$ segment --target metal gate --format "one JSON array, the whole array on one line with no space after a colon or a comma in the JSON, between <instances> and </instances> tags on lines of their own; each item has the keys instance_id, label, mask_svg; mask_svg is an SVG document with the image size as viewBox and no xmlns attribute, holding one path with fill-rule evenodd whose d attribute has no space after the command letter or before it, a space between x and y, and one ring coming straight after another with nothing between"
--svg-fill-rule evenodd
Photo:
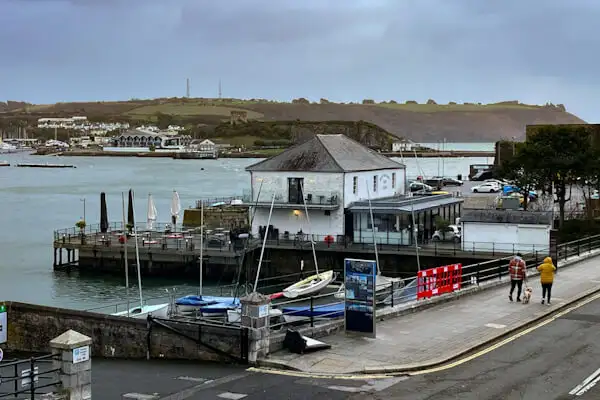
<instances>
[{"instance_id":1,"label":"metal gate","mask_svg":"<svg viewBox=\"0 0 600 400\"><path fill-rule=\"evenodd\" d=\"M222 324L205 321L182 321L159 318L148 316L147 321L148 326L147 343L148 353L151 354L151 338L153 325L156 325L178 335L193 341L202 346L218 354L229 358L237 362L244 364L248 364L248 328L237 325ZM238 351L226 352L210 344L203 340L203 331L208 329L232 333L239 336L240 345Z\"/></svg>"},{"instance_id":2,"label":"metal gate","mask_svg":"<svg viewBox=\"0 0 600 400\"><path fill-rule=\"evenodd\" d=\"M54 368L53 364L53 360L58 358L59 354L50 354L37 357L32 357L28 359L1 361L0 364L0 398L29 399L34 400L37 395L53 392L60 383L59 372L61 368Z\"/></svg>"}]
</instances>

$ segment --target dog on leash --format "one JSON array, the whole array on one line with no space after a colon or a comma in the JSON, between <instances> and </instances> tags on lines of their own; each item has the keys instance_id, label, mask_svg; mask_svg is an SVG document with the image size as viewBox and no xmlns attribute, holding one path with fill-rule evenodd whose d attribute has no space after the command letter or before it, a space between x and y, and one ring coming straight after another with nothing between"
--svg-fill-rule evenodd
<instances>
[{"instance_id":1,"label":"dog on leash","mask_svg":"<svg viewBox=\"0 0 600 400\"><path fill-rule=\"evenodd\" d=\"M523 299L522 303L524 304L528 304L529 303L532 296L532 291L533 291L532 287L526 287L523 294Z\"/></svg>"}]
</instances>

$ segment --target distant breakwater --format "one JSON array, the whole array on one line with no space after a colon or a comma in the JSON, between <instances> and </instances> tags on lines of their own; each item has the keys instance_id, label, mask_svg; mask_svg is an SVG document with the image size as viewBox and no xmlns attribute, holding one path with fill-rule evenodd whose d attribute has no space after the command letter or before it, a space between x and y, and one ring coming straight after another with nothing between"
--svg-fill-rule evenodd
<instances>
[{"instance_id":1,"label":"distant breakwater","mask_svg":"<svg viewBox=\"0 0 600 400\"><path fill-rule=\"evenodd\" d=\"M37 152L33 155L46 155L82 157L134 157L157 158L173 158L176 152L130 152L108 151L98 151L72 150L61 152ZM494 152L488 151L445 151L441 152L431 151L429 152L416 152L417 157L426 158L450 158L473 157L494 157ZM275 154L266 155L262 153L254 152L240 152L238 153L228 153L220 154L218 158L266 158ZM414 152L407 152L403 154L395 152L382 152L381 154L390 157L407 157L412 158L415 154Z\"/></svg>"}]
</instances>

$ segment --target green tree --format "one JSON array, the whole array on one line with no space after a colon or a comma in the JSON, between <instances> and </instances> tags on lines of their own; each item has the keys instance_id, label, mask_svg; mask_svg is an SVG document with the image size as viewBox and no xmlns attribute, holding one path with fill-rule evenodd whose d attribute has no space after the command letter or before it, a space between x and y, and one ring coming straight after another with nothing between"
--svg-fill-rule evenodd
<instances>
[{"instance_id":1,"label":"green tree","mask_svg":"<svg viewBox=\"0 0 600 400\"><path fill-rule=\"evenodd\" d=\"M499 171L499 175L512 182L520 189L520 192L523 196L523 207L526 211L529 204L529 192L538 188L544 184L543 173L537 168L535 155L533 152L533 146L529 146L519 143L516 147L514 156L502 163Z\"/></svg>"},{"instance_id":2,"label":"green tree","mask_svg":"<svg viewBox=\"0 0 600 400\"><path fill-rule=\"evenodd\" d=\"M174 123L174 119L172 115L159 112L155 113L156 119L156 123L158 128L161 129L167 129L169 125L173 125Z\"/></svg>"},{"instance_id":3,"label":"green tree","mask_svg":"<svg viewBox=\"0 0 600 400\"><path fill-rule=\"evenodd\" d=\"M559 208L559 226L563 227L565 216L565 206L571 199L572 185L582 176L586 174L587 167L593 154L590 150L592 143L589 133L584 127L562 125L552 126L548 125L541 128L534 134L529 137L523 146L523 150L530 161L526 162L522 159L520 165L526 172L538 176L538 184L546 186L553 185L553 193Z\"/></svg>"}]
</instances>

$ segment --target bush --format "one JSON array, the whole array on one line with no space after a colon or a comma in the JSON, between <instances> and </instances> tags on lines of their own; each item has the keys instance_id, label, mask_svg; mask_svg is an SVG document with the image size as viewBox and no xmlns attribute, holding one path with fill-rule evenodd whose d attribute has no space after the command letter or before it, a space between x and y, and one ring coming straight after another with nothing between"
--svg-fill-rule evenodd
<instances>
[{"instance_id":1,"label":"bush","mask_svg":"<svg viewBox=\"0 0 600 400\"><path fill-rule=\"evenodd\" d=\"M436 101L432 99L428 99L426 103L426 104L431 105L435 105L438 103L434 102Z\"/></svg>"},{"instance_id":2,"label":"bush","mask_svg":"<svg viewBox=\"0 0 600 400\"><path fill-rule=\"evenodd\" d=\"M418 104L418 102L413 100L409 100L404 103L406 104Z\"/></svg>"},{"instance_id":3,"label":"bush","mask_svg":"<svg viewBox=\"0 0 600 400\"><path fill-rule=\"evenodd\" d=\"M370 99L363 99L362 102L363 105L369 105L376 104L374 100Z\"/></svg>"}]
</instances>

